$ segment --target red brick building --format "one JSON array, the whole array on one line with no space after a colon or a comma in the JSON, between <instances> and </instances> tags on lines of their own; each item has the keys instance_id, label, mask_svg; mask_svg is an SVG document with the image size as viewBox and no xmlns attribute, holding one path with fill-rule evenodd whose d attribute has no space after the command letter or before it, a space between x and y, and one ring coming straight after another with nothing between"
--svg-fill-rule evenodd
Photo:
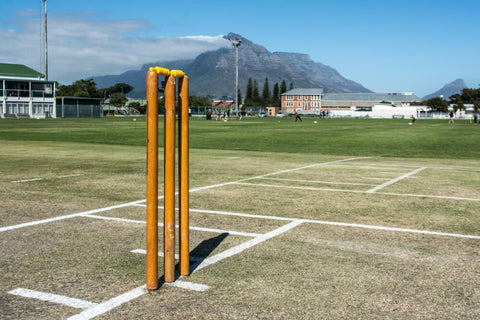
<instances>
[{"instance_id":1,"label":"red brick building","mask_svg":"<svg viewBox=\"0 0 480 320\"><path fill-rule=\"evenodd\" d=\"M299 89L293 89L282 94L281 97L281 106L283 112L289 114L294 113L295 110L299 112L306 113L315 113L319 112L322 108L322 100L323 88L307 88L303 89L301 88Z\"/></svg>"}]
</instances>

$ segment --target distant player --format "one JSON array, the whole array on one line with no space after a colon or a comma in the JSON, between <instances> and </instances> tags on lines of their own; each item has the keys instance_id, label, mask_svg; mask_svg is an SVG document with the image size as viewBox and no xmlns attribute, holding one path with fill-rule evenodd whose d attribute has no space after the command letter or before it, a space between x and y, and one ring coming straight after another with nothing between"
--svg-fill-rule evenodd
<instances>
[{"instance_id":1,"label":"distant player","mask_svg":"<svg viewBox=\"0 0 480 320\"><path fill-rule=\"evenodd\" d=\"M448 116L449 114L449 121L448 123L452 125L454 124L454 119L453 121L454 115L453 111L449 111Z\"/></svg>"},{"instance_id":2,"label":"distant player","mask_svg":"<svg viewBox=\"0 0 480 320\"><path fill-rule=\"evenodd\" d=\"M416 120L416 119L412 114L410 117L412 121L412 122L410 123L415 124Z\"/></svg>"},{"instance_id":3,"label":"distant player","mask_svg":"<svg viewBox=\"0 0 480 320\"><path fill-rule=\"evenodd\" d=\"M297 120L300 120L300 122L304 122L303 121L300 116L300 114L296 111L298 110L294 110L295 118L295 122L297 122Z\"/></svg>"}]
</instances>

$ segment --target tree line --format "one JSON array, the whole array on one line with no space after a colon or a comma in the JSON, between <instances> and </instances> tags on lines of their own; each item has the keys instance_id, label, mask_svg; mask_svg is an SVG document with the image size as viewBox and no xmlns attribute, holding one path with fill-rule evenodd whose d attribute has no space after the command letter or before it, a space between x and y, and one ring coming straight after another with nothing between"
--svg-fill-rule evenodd
<instances>
[{"instance_id":1,"label":"tree line","mask_svg":"<svg viewBox=\"0 0 480 320\"><path fill-rule=\"evenodd\" d=\"M448 105L452 104L455 112L458 110L465 110L465 104L473 104L475 112L478 112L480 108L480 88L476 89L468 88L464 88L460 94L455 94L449 97L448 101L440 97L435 97L430 99L415 103L412 105L424 105L430 107L433 111L448 112Z\"/></svg>"},{"instance_id":2,"label":"tree line","mask_svg":"<svg viewBox=\"0 0 480 320\"><path fill-rule=\"evenodd\" d=\"M70 85L57 85L57 89L56 94L59 96L70 96L74 97L97 98L102 98L110 100L110 104L114 105L118 107L125 105L128 100L125 96L135 88L130 85L125 83L118 83L113 86L106 88L97 89L97 85L93 79L82 79L74 82Z\"/></svg>"},{"instance_id":3,"label":"tree line","mask_svg":"<svg viewBox=\"0 0 480 320\"><path fill-rule=\"evenodd\" d=\"M245 99L243 101L243 105L248 106L273 106L280 107L281 103L281 95L287 91L287 83L283 80L280 84L276 82L273 86L273 90L271 90L268 78L265 78L261 95L260 93L258 83L256 79L249 78L247 84L245 95ZM242 104L241 95L239 89L239 104ZM293 85L294 84L290 83L289 91L293 89Z\"/></svg>"},{"instance_id":4,"label":"tree line","mask_svg":"<svg viewBox=\"0 0 480 320\"><path fill-rule=\"evenodd\" d=\"M125 83L118 83L110 87L106 88L97 89L97 85L93 79L82 79L74 82L70 85L55 85L58 88L56 92L57 96L70 96L74 97L97 98L109 99L109 104L119 107L124 106L128 100L125 96L135 88L130 85ZM192 106L210 106L210 100L205 97L200 97L193 95L189 97L189 104ZM128 106L136 109L141 112L144 113L147 107L138 102L131 102ZM158 102L159 106L164 106L164 101L163 97L160 97Z\"/></svg>"}]
</instances>

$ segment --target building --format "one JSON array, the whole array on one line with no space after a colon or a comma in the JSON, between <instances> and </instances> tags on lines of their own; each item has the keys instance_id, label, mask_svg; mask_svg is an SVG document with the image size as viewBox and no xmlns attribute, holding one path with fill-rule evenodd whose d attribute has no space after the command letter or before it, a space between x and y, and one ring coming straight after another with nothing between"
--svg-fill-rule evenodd
<instances>
[{"instance_id":1,"label":"building","mask_svg":"<svg viewBox=\"0 0 480 320\"><path fill-rule=\"evenodd\" d=\"M47 118L56 116L55 86L55 82L51 81L46 81L44 75L24 65L0 63L0 100L0 117L5 118L9 117L14 118Z\"/></svg>"},{"instance_id":2,"label":"building","mask_svg":"<svg viewBox=\"0 0 480 320\"><path fill-rule=\"evenodd\" d=\"M1 83L0 92L0 118L66 118L74 117L77 118L83 117L94 118L103 116L101 101L103 99L95 98L71 97L56 97L56 90L55 81L46 81L44 75L24 65L0 63L0 79Z\"/></svg>"},{"instance_id":3,"label":"building","mask_svg":"<svg viewBox=\"0 0 480 320\"><path fill-rule=\"evenodd\" d=\"M399 105L408 105L413 102L422 100L412 93L389 93L385 94L377 93L323 93L323 88L311 89L300 88L287 91L281 95L281 102L282 110L287 113L300 112L306 114L317 114L321 111L331 111L336 110L345 111L358 110L368 108L372 108L375 104L384 103Z\"/></svg>"},{"instance_id":4,"label":"building","mask_svg":"<svg viewBox=\"0 0 480 320\"><path fill-rule=\"evenodd\" d=\"M300 88L298 89L293 89L286 92L281 95L281 107L284 112L289 113L294 113L295 110L299 112L306 113L315 113L319 112L322 108L322 102L323 88Z\"/></svg>"}]
</instances>

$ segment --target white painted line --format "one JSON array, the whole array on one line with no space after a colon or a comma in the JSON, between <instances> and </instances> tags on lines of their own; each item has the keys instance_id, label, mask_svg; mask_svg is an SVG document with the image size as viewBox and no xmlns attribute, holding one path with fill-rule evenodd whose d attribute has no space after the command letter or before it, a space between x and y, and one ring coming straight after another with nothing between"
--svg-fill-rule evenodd
<instances>
[{"instance_id":1,"label":"white painted line","mask_svg":"<svg viewBox=\"0 0 480 320\"><path fill-rule=\"evenodd\" d=\"M328 167L335 168L358 169L365 169L372 170L385 171L392 172L405 171L410 168L409 167L403 166L391 166L371 165L372 166L366 165L345 165L339 164L341 165L331 165Z\"/></svg>"},{"instance_id":2,"label":"white painted line","mask_svg":"<svg viewBox=\"0 0 480 320\"><path fill-rule=\"evenodd\" d=\"M198 262L204 260L204 258L193 256L189 256L189 260L191 261ZM131 251L129 251L133 253L144 254L146 255L146 250L144 249L136 249ZM157 253L159 257L164 257L164 252L159 252ZM175 259L178 260L179 260L179 255L177 254L175 254Z\"/></svg>"},{"instance_id":3,"label":"white painted line","mask_svg":"<svg viewBox=\"0 0 480 320\"><path fill-rule=\"evenodd\" d=\"M193 267L195 272L208 266L218 262L222 260L235 255L247 249L281 234L294 228L304 222L300 220L295 220L283 226L272 231L245 242L237 246L233 247L204 260L199 264Z\"/></svg>"},{"instance_id":4,"label":"white painted line","mask_svg":"<svg viewBox=\"0 0 480 320\"><path fill-rule=\"evenodd\" d=\"M124 303L128 302L141 296L148 292L145 285L141 286L133 289L123 294L98 304L97 305L78 314L68 318L68 320L88 320L105 313L119 306Z\"/></svg>"},{"instance_id":5,"label":"white painted line","mask_svg":"<svg viewBox=\"0 0 480 320\"><path fill-rule=\"evenodd\" d=\"M198 284L190 282L180 281L182 280L176 280L175 282L169 283L163 283L166 285L180 288L189 290L202 292L205 291L209 290L210 288L208 285Z\"/></svg>"},{"instance_id":6,"label":"white painted line","mask_svg":"<svg viewBox=\"0 0 480 320\"><path fill-rule=\"evenodd\" d=\"M320 224L338 226L359 228L380 230L385 231L391 231L398 232L411 233L431 235L443 236L459 238L480 239L480 236L468 235L450 233L438 232L423 230L412 229L381 226L369 225L351 223L333 222L317 220L302 220L306 223Z\"/></svg>"},{"instance_id":7,"label":"white painted line","mask_svg":"<svg viewBox=\"0 0 480 320\"><path fill-rule=\"evenodd\" d=\"M136 201L108 207L81 212L62 216L57 216L57 217L34 221L5 227L0 228L0 232L1 232L32 226L52 222L73 218L101 212L109 211L115 209L131 206L135 204L141 203L146 200L140 200Z\"/></svg>"},{"instance_id":8,"label":"white painted line","mask_svg":"<svg viewBox=\"0 0 480 320\"><path fill-rule=\"evenodd\" d=\"M43 180L43 178L33 178L29 179L19 180L11 181L13 183L21 183L25 182L38 181Z\"/></svg>"},{"instance_id":9,"label":"white painted line","mask_svg":"<svg viewBox=\"0 0 480 320\"><path fill-rule=\"evenodd\" d=\"M395 183L402 180L419 172L425 169L426 169L426 167L422 167L407 173L396 178L388 181L373 188L367 191L367 193L372 193L377 191L385 187Z\"/></svg>"},{"instance_id":10,"label":"white painted line","mask_svg":"<svg viewBox=\"0 0 480 320\"><path fill-rule=\"evenodd\" d=\"M262 219L276 220L285 221L293 221L298 219L274 216L260 215L241 213L230 212L224 211L212 210L198 209L194 209L190 208L190 212L206 213L213 214L244 217ZM146 205L140 204L134 206L139 206L146 207ZM162 208L164 207L160 207L158 208Z\"/></svg>"},{"instance_id":11,"label":"white painted line","mask_svg":"<svg viewBox=\"0 0 480 320\"><path fill-rule=\"evenodd\" d=\"M65 175L57 176L57 178L61 178L74 177L81 176L84 174L68 174L70 175Z\"/></svg>"},{"instance_id":12,"label":"white painted line","mask_svg":"<svg viewBox=\"0 0 480 320\"><path fill-rule=\"evenodd\" d=\"M390 180L390 178L386 178L374 177L362 177L362 179L377 180Z\"/></svg>"},{"instance_id":13,"label":"white painted line","mask_svg":"<svg viewBox=\"0 0 480 320\"><path fill-rule=\"evenodd\" d=\"M322 191L336 192L357 193L369 193L366 191L357 190L341 189L325 188L305 187L287 186L266 184L246 183L235 183L241 185L256 186L270 188L274 188L297 189L301 190ZM392 193L382 192L375 192L374 194L383 195L397 196L406 197L411 197L432 198L448 200L469 201L480 201L480 198L471 198L459 197L447 196L433 195L411 194ZM370 193L368 194L372 194L374 193Z\"/></svg>"},{"instance_id":14,"label":"white painted line","mask_svg":"<svg viewBox=\"0 0 480 320\"><path fill-rule=\"evenodd\" d=\"M10 181L13 183L19 183L28 182L45 180L50 179L61 178L74 177L84 175L82 174L70 174L68 175L64 175L47 178L35 178L20 180Z\"/></svg>"},{"instance_id":15,"label":"white painted line","mask_svg":"<svg viewBox=\"0 0 480 320\"><path fill-rule=\"evenodd\" d=\"M272 178L259 178L261 179L265 179L281 181L300 182L311 183L324 184L343 185L366 186L377 186L374 184L359 183L341 182L322 181L312 180L292 179Z\"/></svg>"},{"instance_id":16,"label":"white painted line","mask_svg":"<svg viewBox=\"0 0 480 320\"><path fill-rule=\"evenodd\" d=\"M93 303L88 301L83 300L69 297L55 294L48 293L32 290L21 288L16 289L8 292L9 294L45 301L68 306L75 308L83 309L87 309L93 307L97 305L97 303Z\"/></svg>"},{"instance_id":17,"label":"white painted line","mask_svg":"<svg viewBox=\"0 0 480 320\"><path fill-rule=\"evenodd\" d=\"M454 237L463 238L480 239L480 236L469 235L449 233L431 231L425 230L411 229L391 227L359 224L328 221L317 220L307 219L289 218L273 216L258 215L250 214L208 210L192 209L191 211L207 213L216 214L238 216L252 218L269 219L273 220L290 221L302 221L306 223L327 224L327 225L342 226L363 228L372 229L393 231L411 233L416 233L436 235ZM379 194L384 194L382 193L376 193Z\"/></svg>"},{"instance_id":18,"label":"white painted line","mask_svg":"<svg viewBox=\"0 0 480 320\"><path fill-rule=\"evenodd\" d=\"M208 232L219 233L227 233L233 235L243 236L248 237L256 237L260 234L256 233L241 232L239 231L227 230L212 228L190 226L189 229L192 230ZM85 215L81 217L98 219L103 220L117 221L122 222L142 224L146 224L146 221L121 218L114 217L110 217L94 215ZM158 226L163 226L163 223L158 223ZM176 228L179 228L179 225L175 225Z\"/></svg>"},{"instance_id":19,"label":"white painted line","mask_svg":"<svg viewBox=\"0 0 480 320\"><path fill-rule=\"evenodd\" d=\"M449 196L433 195L413 194L402 194L398 193L380 192L375 192L375 194L386 195L396 196L409 197L431 198L432 198L448 200L469 201L480 201L480 199L478 198L471 198L461 197Z\"/></svg>"}]
</instances>

